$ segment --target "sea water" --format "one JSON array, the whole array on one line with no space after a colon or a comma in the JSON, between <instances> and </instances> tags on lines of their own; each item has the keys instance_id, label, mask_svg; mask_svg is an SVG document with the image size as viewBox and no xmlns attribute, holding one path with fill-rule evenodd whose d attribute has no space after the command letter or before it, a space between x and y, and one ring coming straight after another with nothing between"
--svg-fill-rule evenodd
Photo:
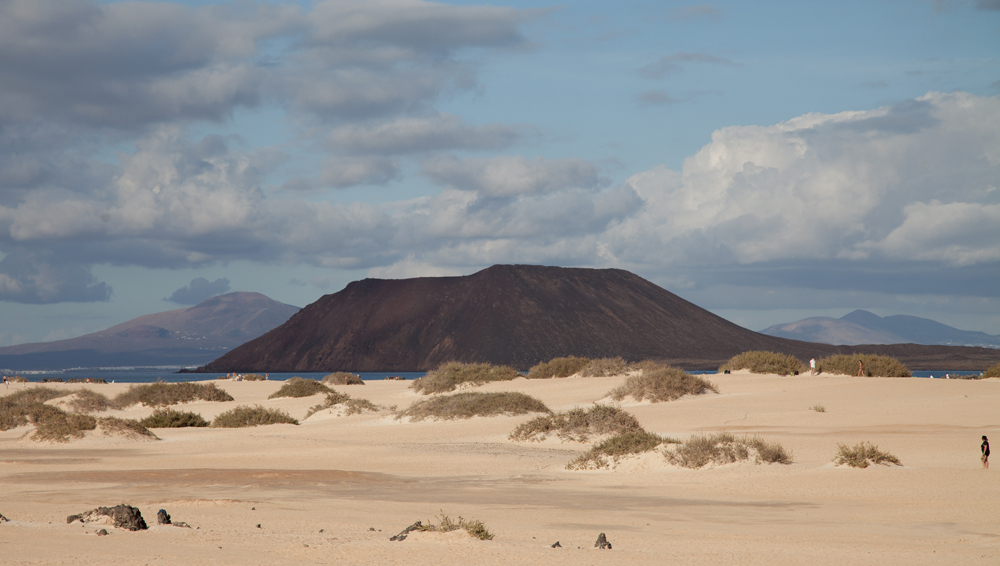
<instances>
[{"instance_id":1,"label":"sea water","mask_svg":"<svg viewBox=\"0 0 1000 566\"><path fill-rule=\"evenodd\" d=\"M178 373L181 367L106 367L104 368L77 368L54 371L17 371L16 375L22 376L33 382L40 382L44 379L61 379L65 382L69 379L103 379L107 382L127 383L180 382L214 380L218 378L225 378L234 374L224 373ZM425 376L427 372L351 372L361 376L361 380L380 380L390 377L399 377L410 380ZM297 377L320 380L332 372L267 372L267 379L275 381L282 381ZM7 376L15 374L8 371Z\"/></svg>"}]
</instances>

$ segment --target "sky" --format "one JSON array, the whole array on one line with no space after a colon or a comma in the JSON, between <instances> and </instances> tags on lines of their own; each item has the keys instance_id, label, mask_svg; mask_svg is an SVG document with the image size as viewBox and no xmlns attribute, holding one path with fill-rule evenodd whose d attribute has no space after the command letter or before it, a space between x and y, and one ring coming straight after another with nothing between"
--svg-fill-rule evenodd
<instances>
[{"instance_id":1,"label":"sky","mask_svg":"<svg viewBox=\"0 0 1000 566\"><path fill-rule=\"evenodd\" d=\"M144 314L179 308L230 291L256 291L289 305L304 306L356 279L465 275L501 263L626 269L742 326L755 330L812 316L841 316L855 309L932 318L962 329L1000 333L1000 0L878 0L827 2L512 1L493 4L399 0L268 2L99 2L92 0L0 0L0 346L68 338L103 329Z\"/></svg>"}]
</instances>

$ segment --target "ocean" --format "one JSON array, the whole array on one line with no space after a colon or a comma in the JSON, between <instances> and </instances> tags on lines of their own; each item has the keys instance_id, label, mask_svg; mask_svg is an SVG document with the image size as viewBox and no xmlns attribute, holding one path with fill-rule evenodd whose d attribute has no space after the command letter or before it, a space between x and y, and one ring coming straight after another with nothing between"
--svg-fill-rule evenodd
<instances>
[{"instance_id":1,"label":"ocean","mask_svg":"<svg viewBox=\"0 0 1000 566\"><path fill-rule=\"evenodd\" d=\"M177 373L182 367L107 367L105 368L77 368L54 371L18 371L15 375L23 376L33 382L40 382L44 379L61 379L65 381L69 379L103 379L109 383L149 383L161 381L168 382L180 382L214 380L220 377L228 377L228 373ZM410 380L425 376L427 372L352 372L361 376L362 380L381 380L387 377L400 377ZM295 372L291 373L268 373L268 380L282 381L295 377L309 378L319 380L332 372Z\"/></svg>"}]
</instances>

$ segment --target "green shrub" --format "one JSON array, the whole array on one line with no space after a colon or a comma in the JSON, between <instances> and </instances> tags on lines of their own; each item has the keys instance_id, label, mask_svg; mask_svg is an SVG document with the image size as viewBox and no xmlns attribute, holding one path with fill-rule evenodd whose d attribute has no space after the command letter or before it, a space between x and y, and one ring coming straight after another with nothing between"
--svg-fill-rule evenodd
<instances>
[{"instance_id":1,"label":"green shrub","mask_svg":"<svg viewBox=\"0 0 1000 566\"><path fill-rule=\"evenodd\" d=\"M125 419L114 417L97 418L97 425L101 430L107 434L113 434L123 436L140 436L159 440L155 435L139 422L133 419Z\"/></svg>"},{"instance_id":2,"label":"green shrub","mask_svg":"<svg viewBox=\"0 0 1000 566\"><path fill-rule=\"evenodd\" d=\"M149 428L172 428L195 427L206 427L210 424L200 415L192 412L183 412L168 408L161 408L156 410L150 415L138 422L143 426Z\"/></svg>"},{"instance_id":3,"label":"green shrub","mask_svg":"<svg viewBox=\"0 0 1000 566\"><path fill-rule=\"evenodd\" d=\"M265 408L258 405L253 407L247 406L240 406L219 415L213 420L211 426L217 428L238 428L277 424L292 424L299 425L298 421L283 411L271 408Z\"/></svg>"},{"instance_id":4,"label":"green shrub","mask_svg":"<svg viewBox=\"0 0 1000 566\"><path fill-rule=\"evenodd\" d=\"M485 363L470 363L448 362L424 376L413 381L411 387L416 391L423 394L443 393L453 391L461 384L480 385L488 382L513 380L521 375L515 370L507 366L496 366Z\"/></svg>"},{"instance_id":5,"label":"green shrub","mask_svg":"<svg viewBox=\"0 0 1000 566\"><path fill-rule=\"evenodd\" d=\"M720 433L715 435L704 435L694 436L677 447L665 450L664 455L671 464L697 469L710 464L724 464L750 460L757 464L766 463L774 463L791 464L791 456L778 443L770 443L758 437L736 437L729 433Z\"/></svg>"},{"instance_id":6,"label":"green shrub","mask_svg":"<svg viewBox=\"0 0 1000 566\"><path fill-rule=\"evenodd\" d=\"M606 468L626 456L648 452L665 443L675 443L675 440L644 431L637 432L625 432L611 437L593 447L587 452L567 464L566 468L572 470L578 470Z\"/></svg>"},{"instance_id":7,"label":"green shrub","mask_svg":"<svg viewBox=\"0 0 1000 566\"><path fill-rule=\"evenodd\" d=\"M571 356L565 357L555 358L547 362L543 362L536 365L531 368L527 376L528 379L564 378L577 373L590 363L589 359Z\"/></svg>"},{"instance_id":8,"label":"green shrub","mask_svg":"<svg viewBox=\"0 0 1000 566\"><path fill-rule=\"evenodd\" d=\"M1000 363L994 364L996 365L991 366L983 372L981 377L984 378L1000 377Z\"/></svg>"},{"instance_id":9,"label":"green shrub","mask_svg":"<svg viewBox=\"0 0 1000 566\"><path fill-rule=\"evenodd\" d=\"M113 406L112 401L106 396L88 389L80 389L75 392L74 398L67 402L67 406L76 413L87 413L102 412L107 410Z\"/></svg>"},{"instance_id":10,"label":"green shrub","mask_svg":"<svg viewBox=\"0 0 1000 566\"><path fill-rule=\"evenodd\" d=\"M0 432L35 422L39 416L45 412L53 410L61 412L58 408L43 404L46 401L68 395L70 391L58 391L54 389L45 387L35 387L11 393L0 398Z\"/></svg>"},{"instance_id":11,"label":"green shrub","mask_svg":"<svg viewBox=\"0 0 1000 566\"><path fill-rule=\"evenodd\" d=\"M283 384L278 390L271 394L268 398L271 399L284 397L295 398L307 397L322 393L331 393L333 390L316 380L310 379L304 379L300 377L292 377Z\"/></svg>"},{"instance_id":12,"label":"green shrub","mask_svg":"<svg viewBox=\"0 0 1000 566\"><path fill-rule=\"evenodd\" d=\"M204 384L192 382L169 383L159 382L132 386L128 390L116 396L113 402L114 406L122 409L137 404L153 407L167 406L199 400L217 402L233 401L235 399L223 390L219 389L214 383Z\"/></svg>"},{"instance_id":13,"label":"green shrub","mask_svg":"<svg viewBox=\"0 0 1000 566\"><path fill-rule=\"evenodd\" d=\"M336 372L325 376L322 380L323 383L334 385L366 385L360 376L361 375L344 372Z\"/></svg>"},{"instance_id":14,"label":"green shrub","mask_svg":"<svg viewBox=\"0 0 1000 566\"><path fill-rule=\"evenodd\" d=\"M631 397L638 401L648 399L653 403L674 400L686 395L704 394L710 391L718 393L718 390L714 384L700 377L689 374L677 368L655 364L645 364L640 374L628 377L625 383L609 392L611 396L615 401L620 401L627 397Z\"/></svg>"},{"instance_id":15,"label":"green shrub","mask_svg":"<svg viewBox=\"0 0 1000 566\"><path fill-rule=\"evenodd\" d=\"M817 360L817 372L857 376L859 372L859 361L862 365L864 377L911 377L910 371L898 360L892 357L867 354L850 354L848 355L837 355Z\"/></svg>"},{"instance_id":16,"label":"green shrub","mask_svg":"<svg viewBox=\"0 0 1000 566\"><path fill-rule=\"evenodd\" d=\"M555 434L561 439L586 443L590 435L618 434L626 432L642 432L643 430L637 419L629 413L619 408L605 405L595 405L588 409L576 408L566 412L539 416L518 426L509 436L510 440L525 441L542 441L550 434Z\"/></svg>"},{"instance_id":17,"label":"green shrub","mask_svg":"<svg viewBox=\"0 0 1000 566\"><path fill-rule=\"evenodd\" d=\"M591 360L585 367L580 370L581 377L605 377L626 374L629 370L629 366L622 357L616 357L614 358L604 358Z\"/></svg>"},{"instance_id":18,"label":"green shrub","mask_svg":"<svg viewBox=\"0 0 1000 566\"><path fill-rule=\"evenodd\" d=\"M897 465L901 465L899 459L890 453L879 450L877 446L866 442L862 442L850 448L847 444L838 443L838 453L833 461L838 465L848 464L850 467L861 468L867 468L869 463L874 464L889 465L889 463Z\"/></svg>"},{"instance_id":19,"label":"green shrub","mask_svg":"<svg viewBox=\"0 0 1000 566\"><path fill-rule=\"evenodd\" d=\"M465 392L456 394L439 396L416 402L396 416L397 419L408 417L415 421L433 417L446 420L471 418L477 416L512 415L532 413L552 413L549 409L540 401L522 393L510 392L483 393L478 392Z\"/></svg>"},{"instance_id":20,"label":"green shrub","mask_svg":"<svg viewBox=\"0 0 1000 566\"><path fill-rule=\"evenodd\" d=\"M726 363L719 367L719 373L726 370L735 371L746 369L753 373L764 374L774 374L785 375L804 372L807 368L801 361L792 356L775 352L765 351L747 351L733 357Z\"/></svg>"}]
</instances>

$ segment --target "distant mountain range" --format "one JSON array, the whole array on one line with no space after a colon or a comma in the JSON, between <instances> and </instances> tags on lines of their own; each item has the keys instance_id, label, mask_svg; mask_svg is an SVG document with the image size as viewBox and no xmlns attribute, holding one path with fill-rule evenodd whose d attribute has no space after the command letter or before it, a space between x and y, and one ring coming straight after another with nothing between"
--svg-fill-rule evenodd
<instances>
[{"instance_id":1,"label":"distant mountain range","mask_svg":"<svg viewBox=\"0 0 1000 566\"><path fill-rule=\"evenodd\" d=\"M235 292L213 297L191 307L141 316L105 330L70 339L51 342L24 344L0 348L0 368L8 370L54 370L81 367L160 366L184 366L203 365L232 349L269 331L287 321L300 308L275 301L260 293Z\"/></svg>"},{"instance_id":2,"label":"distant mountain range","mask_svg":"<svg viewBox=\"0 0 1000 566\"><path fill-rule=\"evenodd\" d=\"M839 345L880 344L910 344L964 346L1000 348L1000 337L982 332L960 330L930 319L905 315L882 317L865 310L856 310L838 319L829 317L812 317L790 323L775 325L761 331L761 333L777 337Z\"/></svg>"}]
</instances>

